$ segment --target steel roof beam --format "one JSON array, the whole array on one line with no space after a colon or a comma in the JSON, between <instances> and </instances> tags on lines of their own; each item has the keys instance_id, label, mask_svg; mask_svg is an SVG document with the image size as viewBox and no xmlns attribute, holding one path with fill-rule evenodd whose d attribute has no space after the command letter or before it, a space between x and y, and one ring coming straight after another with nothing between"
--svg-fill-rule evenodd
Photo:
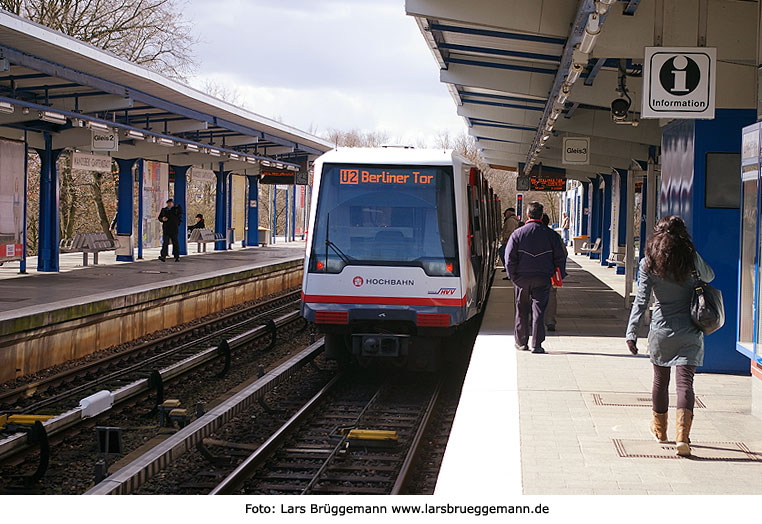
<instances>
[{"instance_id":1,"label":"steel roof beam","mask_svg":"<svg viewBox=\"0 0 762 524\"><path fill-rule=\"evenodd\" d=\"M499 121L518 125L529 126L536 128L539 123L541 115L538 111L530 110L488 106L470 104L466 103L465 105L457 107L457 114L463 117Z\"/></svg>"},{"instance_id":2,"label":"steel roof beam","mask_svg":"<svg viewBox=\"0 0 762 524\"><path fill-rule=\"evenodd\" d=\"M522 96L546 98L552 86L553 78L549 75L544 74L484 68L472 65L451 64L448 70L440 70L440 81L460 86L484 88L502 92L507 96Z\"/></svg>"},{"instance_id":3,"label":"steel roof beam","mask_svg":"<svg viewBox=\"0 0 762 524\"><path fill-rule=\"evenodd\" d=\"M455 21L455 24L446 25L468 24L488 26L481 32L492 30L486 29L499 25L500 29L489 35L501 39L500 33L504 34L503 38L514 38L514 35L529 36L542 36L552 38L562 44L568 33L568 21L574 14L577 3L567 0L516 0L508 3L503 0L473 0L466 2L459 0L406 0L405 8L408 15Z\"/></svg>"}]
</instances>

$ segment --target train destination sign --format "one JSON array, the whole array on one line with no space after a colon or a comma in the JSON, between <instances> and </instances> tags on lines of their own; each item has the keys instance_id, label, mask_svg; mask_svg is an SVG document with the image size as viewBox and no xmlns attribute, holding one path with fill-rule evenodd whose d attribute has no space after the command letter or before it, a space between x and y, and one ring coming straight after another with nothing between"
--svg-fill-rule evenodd
<instances>
[{"instance_id":1,"label":"train destination sign","mask_svg":"<svg viewBox=\"0 0 762 524\"><path fill-rule=\"evenodd\" d=\"M566 188L566 179L559 177L530 177L530 191L564 191Z\"/></svg>"},{"instance_id":2,"label":"train destination sign","mask_svg":"<svg viewBox=\"0 0 762 524\"><path fill-rule=\"evenodd\" d=\"M375 184L382 185L386 184L403 185L429 185L435 183L435 175L423 173L421 170L414 170L392 169L388 170L347 168L339 170L339 181L341 185L358 185Z\"/></svg>"}]
</instances>

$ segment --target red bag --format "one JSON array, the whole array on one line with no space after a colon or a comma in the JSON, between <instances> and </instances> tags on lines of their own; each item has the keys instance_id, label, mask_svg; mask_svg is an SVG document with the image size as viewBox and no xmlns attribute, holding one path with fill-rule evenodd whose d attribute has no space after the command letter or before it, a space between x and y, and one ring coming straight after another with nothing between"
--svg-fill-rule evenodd
<instances>
[{"instance_id":1,"label":"red bag","mask_svg":"<svg viewBox=\"0 0 762 524\"><path fill-rule=\"evenodd\" d=\"M554 274L553 274L551 278L551 282L554 287L562 287L563 284L561 275L560 268L557 267Z\"/></svg>"}]
</instances>

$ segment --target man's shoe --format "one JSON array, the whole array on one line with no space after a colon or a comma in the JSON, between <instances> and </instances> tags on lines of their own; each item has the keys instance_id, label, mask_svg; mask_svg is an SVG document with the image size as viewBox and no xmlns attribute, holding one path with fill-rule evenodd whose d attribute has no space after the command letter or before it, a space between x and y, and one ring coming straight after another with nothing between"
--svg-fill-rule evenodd
<instances>
[{"instance_id":1,"label":"man's shoe","mask_svg":"<svg viewBox=\"0 0 762 524\"><path fill-rule=\"evenodd\" d=\"M515 346L516 349L522 351L526 351L529 349L527 344L523 344L523 345L516 343Z\"/></svg>"},{"instance_id":2,"label":"man's shoe","mask_svg":"<svg viewBox=\"0 0 762 524\"><path fill-rule=\"evenodd\" d=\"M549 324L546 326L546 330L550 332L555 332L556 330L555 324Z\"/></svg>"},{"instance_id":3,"label":"man's shoe","mask_svg":"<svg viewBox=\"0 0 762 524\"><path fill-rule=\"evenodd\" d=\"M166 257L160 256L158 257L160 261L164 262L166 261Z\"/></svg>"},{"instance_id":4,"label":"man's shoe","mask_svg":"<svg viewBox=\"0 0 762 524\"><path fill-rule=\"evenodd\" d=\"M504 269L503 269L500 271L504 273L507 271Z\"/></svg>"},{"instance_id":5,"label":"man's shoe","mask_svg":"<svg viewBox=\"0 0 762 524\"><path fill-rule=\"evenodd\" d=\"M181 260L179 258L175 258L174 260L175 262L179 262Z\"/></svg>"},{"instance_id":6,"label":"man's shoe","mask_svg":"<svg viewBox=\"0 0 762 524\"><path fill-rule=\"evenodd\" d=\"M540 346L536 347L537 348L532 349L532 353L537 354L542 354L546 353L544 349Z\"/></svg>"},{"instance_id":7,"label":"man's shoe","mask_svg":"<svg viewBox=\"0 0 762 524\"><path fill-rule=\"evenodd\" d=\"M502 280L510 280L510 277L506 276L507 277L503 277Z\"/></svg>"}]
</instances>

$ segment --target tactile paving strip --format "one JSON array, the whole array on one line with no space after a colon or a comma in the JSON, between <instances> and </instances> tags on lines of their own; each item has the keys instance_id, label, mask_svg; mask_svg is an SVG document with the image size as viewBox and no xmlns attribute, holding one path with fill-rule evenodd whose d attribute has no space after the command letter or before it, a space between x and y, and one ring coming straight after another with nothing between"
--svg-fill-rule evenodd
<instances>
[{"instance_id":1,"label":"tactile paving strip","mask_svg":"<svg viewBox=\"0 0 762 524\"><path fill-rule=\"evenodd\" d=\"M750 450L747 445L742 442L691 442L691 449L692 455L688 457L680 457L676 455L675 443L661 443L648 439L612 439L619 457L624 458L678 459L687 458L694 460L738 462L762 462L762 453L756 453Z\"/></svg>"},{"instance_id":2,"label":"tactile paving strip","mask_svg":"<svg viewBox=\"0 0 762 524\"><path fill-rule=\"evenodd\" d=\"M627 407L652 407L652 400L649 394L629 393L613 393L596 393L592 394L595 405L602 406ZM695 398L695 408L706 408L706 406L698 395ZM675 406L677 402L676 396L670 394L670 406Z\"/></svg>"}]
</instances>

